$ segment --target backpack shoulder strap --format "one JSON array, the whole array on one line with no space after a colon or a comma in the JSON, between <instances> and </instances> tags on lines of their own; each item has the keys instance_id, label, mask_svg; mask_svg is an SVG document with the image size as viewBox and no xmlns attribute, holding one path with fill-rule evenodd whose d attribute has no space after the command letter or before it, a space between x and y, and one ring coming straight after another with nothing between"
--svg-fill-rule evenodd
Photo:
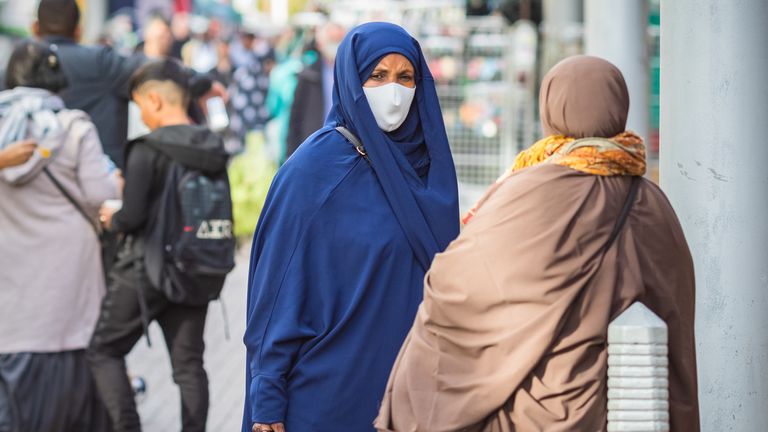
<instances>
[{"instance_id":1,"label":"backpack shoulder strap","mask_svg":"<svg viewBox=\"0 0 768 432\"><path fill-rule=\"evenodd\" d=\"M350 131L346 128L342 126L337 126L335 129L345 137L355 148L358 153L371 165L371 161L361 141Z\"/></svg>"},{"instance_id":2,"label":"backpack shoulder strap","mask_svg":"<svg viewBox=\"0 0 768 432\"><path fill-rule=\"evenodd\" d=\"M93 127L89 116L81 110L62 110L57 113L57 117L66 131L71 137L68 141L79 145L85 136ZM42 169L44 174L62 195L88 223L95 232L97 236L101 236L103 230L99 222L90 217L84 207L67 189L59 180L47 166ZM77 152L80 151L78 146Z\"/></svg>"}]
</instances>

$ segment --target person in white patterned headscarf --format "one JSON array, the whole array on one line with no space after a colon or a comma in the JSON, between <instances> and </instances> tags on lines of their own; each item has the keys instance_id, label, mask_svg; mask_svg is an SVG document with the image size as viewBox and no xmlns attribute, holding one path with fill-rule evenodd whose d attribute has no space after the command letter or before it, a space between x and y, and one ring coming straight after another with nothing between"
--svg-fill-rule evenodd
<instances>
[{"instance_id":1,"label":"person in white patterned headscarf","mask_svg":"<svg viewBox=\"0 0 768 432\"><path fill-rule=\"evenodd\" d=\"M37 431L108 430L106 413L95 391L84 353L98 316L105 285L101 261L101 249L95 223L99 207L105 201L119 196L119 182L116 174L111 174L94 125L83 111L65 109L57 93L67 85L56 52L46 45L25 40L16 47L10 58L6 79L7 90L0 93L0 152L11 155L14 166L0 165L0 271L0 377L0 430Z\"/></svg>"},{"instance_id":2,"label":"person in white patterned headscarf","mask_svg":"<svg viewBox=\"0 0 768 432\"><path fill-rule=\"evenodd\" d=\"M266 45L258 44L257 31L250 27L245 27L242 31L239 43L233 44L231 55L235 68L232 79L232 83L229 89L233 111L231 122L231 127L242 139L251 131L263 129L269 118L269 113L265 103L269 86L269 72L271 65L274 61L274 51Z\"/></svg>"}]
</instances>

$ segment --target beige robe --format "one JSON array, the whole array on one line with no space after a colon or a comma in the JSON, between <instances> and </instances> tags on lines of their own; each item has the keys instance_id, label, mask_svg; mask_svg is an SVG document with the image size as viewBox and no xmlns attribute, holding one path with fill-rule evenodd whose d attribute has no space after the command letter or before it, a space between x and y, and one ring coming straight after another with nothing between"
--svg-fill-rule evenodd
<instances>
[{"instance_id":1,"label":"beige robe","mask_svg":"<svg viewBox=\"0 0 768 432\"><path fill-rule=\"evenodd\" d=\"M670 413L672 430L690 432L699 430L694 333L694 276L691 257L676 215L659 187L643 179L624 229L607 252L601 253L624 204L630 182L629 177L604 177L588 175L560 166L545 164L520 171L489 192L475 217L444 253L438 255L425 279L424 301L393 368L375 427L387 431L601 431L606 429L607 405L607 330L609 323L636 300L644 303L669 324Z\"/></svg>"}]
</instances>

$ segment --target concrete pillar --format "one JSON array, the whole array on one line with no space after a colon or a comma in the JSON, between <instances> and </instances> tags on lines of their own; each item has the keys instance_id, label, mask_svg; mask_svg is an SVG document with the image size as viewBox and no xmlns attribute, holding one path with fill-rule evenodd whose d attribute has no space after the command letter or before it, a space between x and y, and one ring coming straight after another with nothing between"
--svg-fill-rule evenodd
<instances>
[{"instance_id":1,"label":"concrete pillar","mask_svg":"<svg viewBox=\"0 0 768 432\"><path fill-rule=\"evenodd\" d=\"M512 52L508 60L506 78L510 84L510 91L511 95L509 107L510 111L506 117L509 121L502 122L502 137L507 137L509 145L503 145L505 154L500 162L508 167L514 160L515 155L526 148L539 139L541 133L536 123L538 90L537 68L538 35L536 26L533 22L526 20L518 20L512 27L510 33Z\"/></svg>"},{"instance_id":2,"label":"concrete pillar","mask_svg":"<svg viewBox=\"0 0 768 432\"><path fill-rule=\"evenodd\" d=\"M585 53L604 58L613 63L623 72L628 88L631 102L627 128L634 131L647 140L649 129L649 72L647 27L648 29L648 0L585 0L585 18L584 31Z\"/></svg>"},{"instance_id":3,"label":"concrete pillar","mask_svg":"<svg viewBox=\"0 0 768 432\"><path fill-rule=\"evenodd\" d=\"M703 431L764 431L768 422L768 139L765 132L768 119L768 2L761 0L730 2L718 0L661 0L661 111L660 140L661 182L680 218L694 258L697 285L696 330L700 404Z\"/></svg>"}]
</instances>

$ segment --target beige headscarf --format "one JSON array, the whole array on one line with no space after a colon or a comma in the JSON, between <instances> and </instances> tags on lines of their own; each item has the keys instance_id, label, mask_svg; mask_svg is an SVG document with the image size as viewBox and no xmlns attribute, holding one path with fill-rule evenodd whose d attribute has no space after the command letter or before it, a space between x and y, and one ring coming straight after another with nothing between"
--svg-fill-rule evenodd
<instances>
[{"instance_id":1,"label":"beige headscarf","mask_svg":"<svg viewBox=\"0 0 768 432\"><path fill-rule=\"evenodd\" d=\"M563 166L592 175L611 176L643 176L646 171L645 148L642 138L625 129L629 106L628 91L621 72L610 62L596 57L586 56L572 56L558 63L545 75L540 92L541 121L546 137L518 154L512 167L503 174L491 188L493 190L517 171L543 163L550 163ZM465 225L469 222L482 204L482 199L461 219Z\"/></svg>"},{"instance_id":2,"label":"beige headscarf","mask_svg":"<svg viewBox=\"0 0 768 432\"><path fill-rule=\"evenodd\" d=\"M570 57L560 62L547 73L542 83L539 97L542 128L546 136L563 135L574 138L595 137L611 138L625 130L629 107L629 94L622 74L618 68L606 60L596 57L582 55Z\"/></svg>"}]
</instances>

